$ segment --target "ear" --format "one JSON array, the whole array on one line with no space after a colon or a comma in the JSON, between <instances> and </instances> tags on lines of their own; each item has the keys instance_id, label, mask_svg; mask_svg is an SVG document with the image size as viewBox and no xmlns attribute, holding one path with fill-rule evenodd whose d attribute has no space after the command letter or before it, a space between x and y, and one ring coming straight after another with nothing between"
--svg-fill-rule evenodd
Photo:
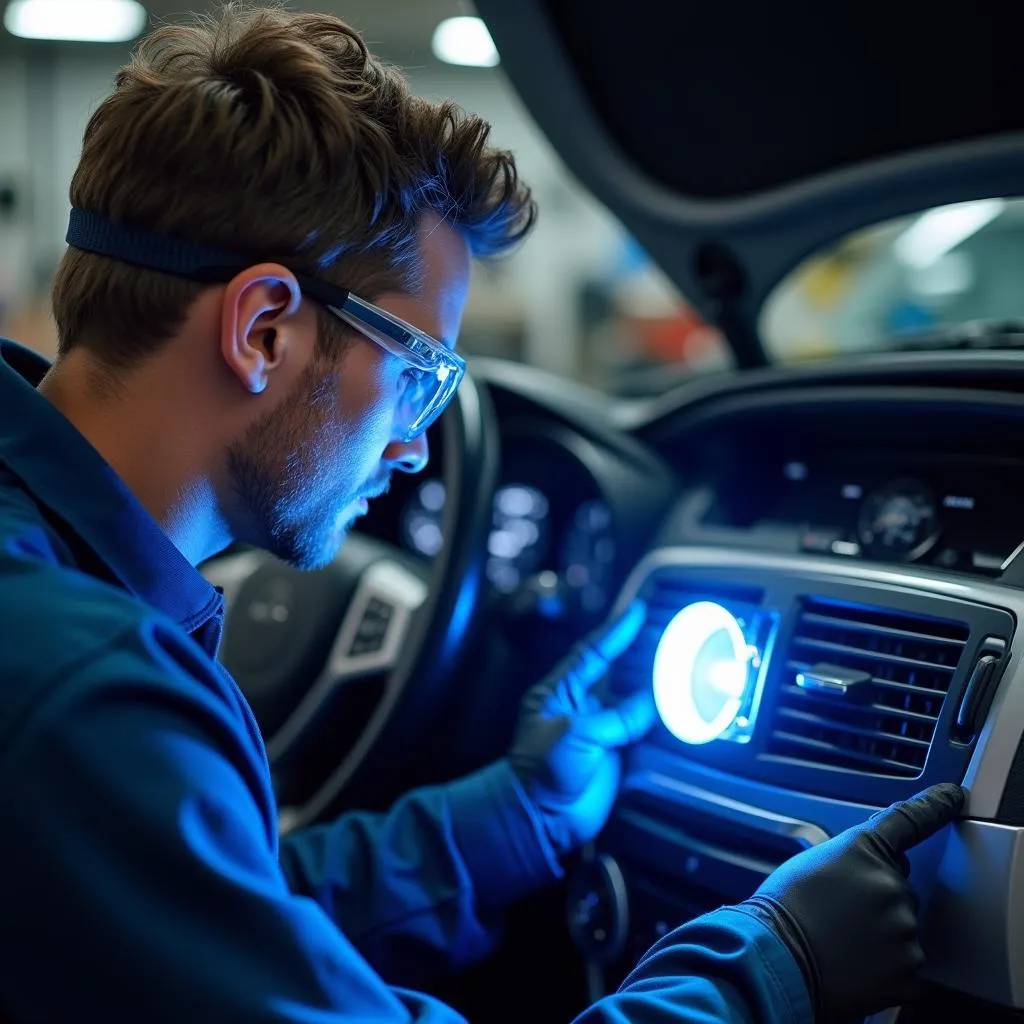
<instances>
[{"instance_id":1,"label":"ear","mask_svg":"<svg viewBox=\"0 0 1024 1024\"><path fill-rule=\"evenodd\" d=\"M301 291L294 275L282 265L267 263L253 266L235 276L226 286L222 304L221 335L221 351L226 364L248 391L258 394L266 388L270 374L280 365L292 340L291 332L281 329L298 309L301 299Z\"/></svg>"}]
</instances>

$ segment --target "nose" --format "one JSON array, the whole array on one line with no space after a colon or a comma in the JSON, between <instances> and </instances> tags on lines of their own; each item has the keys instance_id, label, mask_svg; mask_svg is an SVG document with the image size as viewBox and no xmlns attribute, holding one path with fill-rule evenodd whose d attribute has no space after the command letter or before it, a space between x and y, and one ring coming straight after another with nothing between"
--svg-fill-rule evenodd
<instances>
[{"instance_id":1,"label":"nose","mask_svg":"<svg viewBox=\"0 0 1024 1024\"><path fill-rule=\"evenodd\" d=\"M426 434L421 435L408 442L392 442L385 450L383 459L399 471L412 474L420 473L427 465L429 460L429 446Z\"/></svg>"}]
</instances>

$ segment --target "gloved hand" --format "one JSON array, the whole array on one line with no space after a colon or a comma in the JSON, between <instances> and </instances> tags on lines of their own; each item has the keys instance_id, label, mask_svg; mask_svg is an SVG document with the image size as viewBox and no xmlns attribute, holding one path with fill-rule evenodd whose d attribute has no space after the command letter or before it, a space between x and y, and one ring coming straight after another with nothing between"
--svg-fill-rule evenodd
<instances>
[{"instance_id":1,"label":"gloved hand","mask_svg":"<svg viewBox=\"0 0 1024 1024\"><path fill-rule=\"evenodd\" d=\"M627 698L614 706L604 707L591 690L612 663L635 639L646 618L646 606L636 601L622 616L598 629L577 646L544 681L531 688L524 697L509 760L541 818L556 853L564 854L595 837L607 820L617 794L620 776L619 749L645 735L656 719L652 693L648 689Z\"/></svg>"},{"instance_id":2,"label":"gloved hand","mask_svg":"<svg viewBox=\"0 0 1024 1024\"><path fill-rule=\"evenodd\" d=\"M918 939L917 900L908 882L909 868L906 852L957 818L966 797L959 785L943 783L932 787L912 798L876 813L870 820L794 857L780 866L740 908L759 916L787 945L803 970L815 1009L815 1019L822 1022L851 1021L907 1001L916 991L915 977L925 958Z\"/></svg>"}]
</instances>

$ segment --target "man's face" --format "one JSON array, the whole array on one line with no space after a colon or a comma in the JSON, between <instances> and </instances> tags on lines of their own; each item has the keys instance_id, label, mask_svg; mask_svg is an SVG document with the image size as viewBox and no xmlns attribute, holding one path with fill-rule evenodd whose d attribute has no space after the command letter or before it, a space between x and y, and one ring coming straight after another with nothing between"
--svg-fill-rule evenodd
<instances>
[{"instance_id":1,"label":"man's face","mask_svg":"<svg viewBox=\"0 0 1024 1024\"><path fill-rule=\"evenodd\" d=\"M368 501L387 489L392 472L420 472L429 458L425 436L403 444L394 440L393 416L405 363L370 340L354 335L336 366L314 356L300 374L288 395L273 409L263 414L229 450L228 465L232 485L252 541L297 568L314 569L330 563L355 519L366 512ZM422 284L415 294L392 293L377 297L363 296L436 338L455 344L468 290L471 257L465 239L448 226L432 219L421 229Z\"/></svg>"}]
</instances>

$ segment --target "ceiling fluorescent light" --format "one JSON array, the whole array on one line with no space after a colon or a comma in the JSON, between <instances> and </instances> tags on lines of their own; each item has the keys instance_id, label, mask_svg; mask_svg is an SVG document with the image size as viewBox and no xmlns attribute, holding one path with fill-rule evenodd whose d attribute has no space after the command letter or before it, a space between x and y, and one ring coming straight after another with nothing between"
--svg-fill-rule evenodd
<instances>
[{"instance_id":1,"label":"ceiling fluorescent light","mask_svg":"<svg viewBox=\"0 0 1024 1024\"><path fill-rule=\"evenodd\" d=\"M894 251L897 258L906 265L918 269L928 268L999 216L1005 207L1005 200L996 198L955 204L930 210L919 217L894 243Z\"/></svg>"},{"instance_id":2,"label":"ceiling fluorescent light","mask_svg":"<svg viewBox=\"0 0 1024 1024\"><path fill-rule=\"evenodd\" d=\"M432 51L439 60L450 64L480 67L495 67L499 62L498 52L487 28L482 19L475 17L462 16L445 19L436 27L432 40Z\"/></svg>"},{"instance_id":3,"label":"ceiling fluorescent light","mask_svg":"<svg viewBox=\"0 0 1024 1024\"><path fill-rule=\"evenodd\" d=\"M10 0L4 15L4 25L8 32L20 38L85 42L125 42L136 38L144 29L147 17L146 9L136 0Z\"/></svg>"}]
</instances>

